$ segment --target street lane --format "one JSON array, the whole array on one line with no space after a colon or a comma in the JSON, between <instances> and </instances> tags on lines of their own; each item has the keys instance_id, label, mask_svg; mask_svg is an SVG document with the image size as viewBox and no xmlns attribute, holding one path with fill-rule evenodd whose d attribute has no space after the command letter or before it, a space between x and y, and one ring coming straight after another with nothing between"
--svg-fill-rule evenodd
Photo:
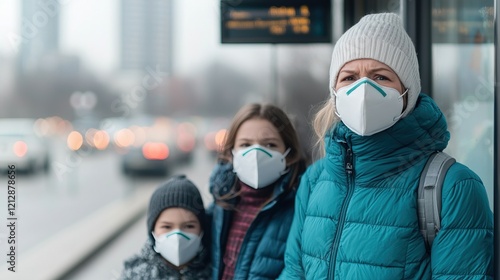
<instances>
[{"instance_id":1,"label":"street lane","mask_svg":"<svg viewBox=\"0 0 500 280\"><path fill-rule=\"evenodd\" d=\"M114 280L118 279L123 267L123 261L139 251L142 247L147 238L146 221L145 215L137 221L100 251L71 274L64 278L64 280L78 280L97 279ZM208 190L208 179L215 162L214 158L204 150L198 149L191 165L181 166L175 169L174 174L184 174L198 186L206 207L213 201Z\"/></svg>"},{"instance_id":2,"label":"street lane","mask_svg":"<svg viewBox=\"0 0 500 280\"><path fill-rule=\"evenodd\" d=\"M127 177L122 174L120 168L120 157L111 150L99 152L95 151L84 154L76 154L66 149L62 140L56 138L52 143L52 167L49 173L38 172L34 174L16 174L16 203L17 229L16 237L17 241L17 253L20 258L31 249L63 229L76 223L87 216L114 201L129 195L137 188L149 189L158 185L166 177ZM4 173L0 178L0 221L7 222L7 177ZM7 227L3 226L0 229L0 253L7 252ZM182 165L172 169L172 174L176 171ZM75 237L76 240L85 237Z\"/></svg>"}]
</instances>

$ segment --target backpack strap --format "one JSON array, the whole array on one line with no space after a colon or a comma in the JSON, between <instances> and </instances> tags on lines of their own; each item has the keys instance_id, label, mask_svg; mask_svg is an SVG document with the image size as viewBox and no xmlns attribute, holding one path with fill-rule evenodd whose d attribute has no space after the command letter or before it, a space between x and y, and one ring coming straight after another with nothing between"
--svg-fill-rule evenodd
<instances>
[{"instance_id":1,"label":"backpack strap","mask_svg":"<svg viewBox=\"0 0 500 280\"><path fill-rule=\"evenodd\" d=\"M429 158L421 174L418 191L418 208L419 224L420 230L424 238L428 251L432 248L432 244L437 233L440 229L441 223L440 224L442 186L447 171L452 164L455 163L455 159L443 152L434 152Z\"/></svg>"}]
</instances>

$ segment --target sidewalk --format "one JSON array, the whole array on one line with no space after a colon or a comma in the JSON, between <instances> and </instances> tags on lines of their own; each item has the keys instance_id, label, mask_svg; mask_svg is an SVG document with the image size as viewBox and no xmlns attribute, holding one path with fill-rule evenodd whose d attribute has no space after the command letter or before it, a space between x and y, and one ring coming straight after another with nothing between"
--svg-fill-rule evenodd
<instances>
[{"instance_id":1,"label":"sidewalk","mask_svg":"<svg viewBox=\"0 0 500 280\"><path fill-rule=\"evenodd\" d=\"M62 278L57 280L87 280L91 279L114 280L119 280L123 270L125 261L140 252L144 245L148 237L146 227L147 215L145 214L122 231L102 248L95 253L83 263L78 265L78 267Z\"/></svg>"},{"instance_id":2,"label":"sidewalk","mask_svg":"<svg viewBox=\"0 0 500 280\"><path fill-rule=\"evenodd\" d=\"M0 279L5 280L25 280L29 279L44 280L52 280L61 278L90 256L98 249L146 212L148 203L153 190L153 188L137 188L134 193L127 197L119 200L91 214L85 219L55 235L30 251L16 257L16 272L7 271L7 266L4 261L0 267Z\"/></svg>"}]
</instances>

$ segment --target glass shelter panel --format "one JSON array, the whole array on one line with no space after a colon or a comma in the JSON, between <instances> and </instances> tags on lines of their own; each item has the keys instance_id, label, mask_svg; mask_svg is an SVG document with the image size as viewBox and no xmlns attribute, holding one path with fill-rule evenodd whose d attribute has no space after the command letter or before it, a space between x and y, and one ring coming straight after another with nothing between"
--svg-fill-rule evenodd
<instances>
[{"instance_id":1,"label":"glass shelter panel","mask_svg":"<svg viewBox=\"0 0 500 280\"><path fill-rule=\"evenodd\" d=\"M466 165L479 175L487 190L491 208L493 209L493 156L494 144L493 140L494 112L494 0L462 1L448 0L432 1L432 56L433 84L432 95L445 114L451 134L451 140L446 151L452 155L460 162Z\"/></svg>"}]
</instances>

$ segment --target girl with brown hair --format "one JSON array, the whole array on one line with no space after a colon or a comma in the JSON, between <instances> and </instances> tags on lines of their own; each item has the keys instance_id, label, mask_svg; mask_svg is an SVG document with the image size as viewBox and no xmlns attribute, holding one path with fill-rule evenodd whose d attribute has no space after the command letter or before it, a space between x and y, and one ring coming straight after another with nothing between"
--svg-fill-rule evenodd
<instances>
[{"instance_id":1,"label":"girl with brown hair","mask_svg":"<svg viewBox=\"0 0 500 280\"><path fill-rule=\"evenodd\" d=\"M260 104L250 104L241 108L234 118L226 136L226 140L219 155L219 161L210 178L210 190L214 198L212 229L212 241L213 279L276 279L284 267L284 253L287 239L293 216L295 195L300 177L306 167L295 129L286 114L277 106Z\"/></svg>"}]
</instances>

